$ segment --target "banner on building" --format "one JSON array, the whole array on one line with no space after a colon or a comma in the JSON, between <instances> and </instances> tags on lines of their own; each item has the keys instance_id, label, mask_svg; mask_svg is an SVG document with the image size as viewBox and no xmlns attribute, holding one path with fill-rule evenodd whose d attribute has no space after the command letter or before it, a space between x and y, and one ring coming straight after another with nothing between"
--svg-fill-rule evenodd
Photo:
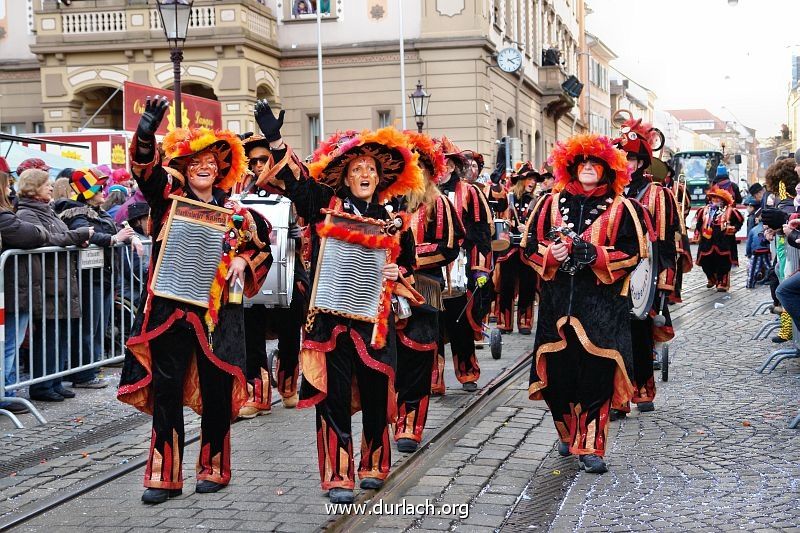
<instances>
[{"instance_id":1,"label":"banner on building","mask_svg":"<svg viewBox=\"0 0 800 533\"><path fill-rule=\"evenodd\" d=\"M166 96L170 102L170 107L166 117L156 133L162 136L175 128L175 116L176 111L173 100L173 91L153 87L132 82L125 81L123 91L123 118L124 130L132 132L136 130L148 96ZM186 94L181 94L181 114L182 127L206 127L214 129L222 129L222 122L221 103L218 101Z\"/></svg>"}]
</instances>

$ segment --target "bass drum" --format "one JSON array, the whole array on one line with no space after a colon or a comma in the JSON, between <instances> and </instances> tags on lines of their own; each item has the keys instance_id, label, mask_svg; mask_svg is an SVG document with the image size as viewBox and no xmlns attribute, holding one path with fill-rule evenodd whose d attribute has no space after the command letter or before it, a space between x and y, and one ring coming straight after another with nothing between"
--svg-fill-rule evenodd
<instances>
[{"instance_id":1,"label":"bass drum","mask_svg":"<svg viewBox=\"0 0 800 533\"><path fill-rule=\"evenodd\" d=\"M630 276L629 289L629 295L631 303L631 314L637 319L642 320L646 319L653 305L657 291L658 271L658 264L657 251L652 242L648 240L648 257L641 260Z\"/></svg>"},{"instance_id":2,"label":"bass drum","mask_svg":"<svg viewBox=\"0 0 800 533\"><path fill-rule=\"evenodd\" d=\"M253 194L237 198L233 198L246 208L254 210L268 220L272 227L270 236L271 250L273 261L266 278L258 294L251 298L244 298L244 306L262 305L269 307L288 308L291 304L294 281L295 259L295 239L289 238L289 227L294 224L295 219L291 201L287 198L279 195L260 196Z\"/></svg>"}]
</instances>

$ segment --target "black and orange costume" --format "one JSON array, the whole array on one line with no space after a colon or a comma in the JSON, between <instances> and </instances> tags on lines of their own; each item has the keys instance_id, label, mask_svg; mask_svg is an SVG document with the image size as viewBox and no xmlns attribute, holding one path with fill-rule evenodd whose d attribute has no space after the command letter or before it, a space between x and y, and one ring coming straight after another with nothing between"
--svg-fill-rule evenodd
<instances>
[{"instance_id":1,"label":"black and orange costume","mask_svg":"<svg viewBox=\"0 0 800 533\"><path fill-rule=\"evenodd\" d=\"M128 341L118 395L120 400L153 415L153 430L144 483L147 488L179 491L183 485L182 466L184 443L183 405L202 415L200 453L196 468L198 482L213 482L212 491L229 483L231 476L230 424L247 398L245 372L244 325L241 305L227 304L227 284L223 276L220 299L213 302L214 286L208 309L153 295L149 278ZM130 148L131 170L150 207L153 241L153 248L149 270L152 277L160 256L173 195L200 201L189 186L186 168L190 157L200 153L212 153L218 165L218 179L214 186L211 205L226 206L228 192L246 170L246 158L239 138L231 132L201 129L176 129L165 136L162 146L166 158L163 164L152 135L138 131ZM249 268L244 293L254 295L265 278L272 261L269 244L270 223L256 214L242 209L242 214L249 219L252 240L237 255L245 260ZM149 100L145 115L157 125L163 117L163 109L154 110ZM219 318L210 320L211 310L217 308ZM219 279L223 264L222 260L217 275Z\"/></svg>"},{"instance_id":2,"label":"black and orange costume","mask_svg":"<svg viewBox=\"0 0 800 533\"><path fill-rule=\"evenodd\" d=\"M711 202L698 212L695 233L695 239L698 243L698 247L696 264L702 268L707 278L707 288L716 287L719 292L726 292L730 286L729 274L732 266L738 266L738 251L735 234L744 222L742 215L735 207L732 195L727 191L713 186L707 194Z\"/></svg>"},{"instance_id":3,"label":"black and orange costume","mask_svg":"<svg viewBox=\"0 0 800 533\"><path fill-rule=\"evenodd\" d=\"M656 393L653 365L655 343L668 341L675 337L668 305L669 295L674 291L676 274L676 235L680 233L680 220L674 196L670 190L653 181L653 176L646 171L653 161L653 151L662 148L664 140L663 134L651 125L630 117L622 124L617 145L628 154L628 159L635 159L639 167L632 173L630 182L625 191L625 197L638 201L643 207L650 238L656 251L658 279L657 284L657 294L649 314L643 321L631 316L630 322L633 347L633 383L635 390L632 400L643 412L655 409L653 403ZM656 326L653 319L660 314L665 318L664 326Z\"/></svg>"},{"instance_id":4,"label":"black and orange costume","mask_svg":"<svg viewBox=\"0 0 800 533\"><path fill-rule=\"evenodd\" d=\"M456 168L450 175L443 178L439 188L450 200L455 208L455 214L464 232L465 237L462 246L466 254L467 293L449 298L447 290L443 295L445 308L440 317L440 336L438 358L432 381L432 393L444 394L445 343L450 343L456 377L462 386L468 383L475 384L481 375L475 351L475 341L483 338L483 319L488 314L493 296L491 281L493 258L491 246L492 232L492 214L487 200L480 188L461 179L461 175L468 160L469 152L460 150L446 137L441 138L441 148L447 158L452 160ZM477 281L481 278L484 285L480 288Z\"/></svg>"},{"instance_id":5,"label":"black and orange costume","mask_svg":"<svg viewBox=\"0 0 800 533\"><path fill-rule=\"evenodd\" d=\"M296 240L296 257L294 263L294 280L291 303L288 308L269 308L262 305L253 305L244 309L247 360L248 400L240 414L243 418L269 413L272 400L272 376L276 378L277 388L285 407L293 407L297 404L299 369L299 355L301 344L301 333L305 319L310 282L301 256L302 238L289 235ZM252 176L250 182L243 184L242 191L284 195L283 183L274 178L275 161L270 152L268 159L259 176ZM269 149L269 143L262 135L252 135L243 142L248 157L255 148ZM265 340L278 340L278 346L273 369L269 364ZM289 230L299 233L299 225Z\"/></svg>"},{"instance_id":6,"label":"black and orange costume","mask_svg":"<svg viewBox=\"0 0 800 533\"><path fill-rule=\"evenodd\" d=\"M674 290L670 296L670 303L682 303L682 288L684 275L692 269L694 262L691 253L686 221L691 211L691 203L685 182L681 182L674 177L674 170L667 165L668 171L663 185L672 191L676 201L677 215L681 230L676 235L676 269Z\"/></svg>"},{"instance_id":7,"label":"black and orange costume","mask_svg":"<svg viewBox=\"0 0 800 533\"><path fill-rule=\"evenodd\" d=\"M511 246L504 252L495 252L495 270L493 278L495 288L498 294L495 303L495 312L497 319L497 328L503 333L511 333L514 327L513 318L515 300L517 304L517 326L519 333L527 335L531 333L536 286L536 273L524 260L524 251L520 246L523 230L534 206L533 192L516 186L520 181L531 180L539 181L539 174L530 162L525 162L509 176L512 188L507 195L507 210L503 213L499 213L499 217L508 221L510 225Z\"/></svg>"},{"instance_id":8,"label":"black and orange costume","mask_svg":"<svg viewBox=\"0 0 800 533\"><path fill-rule=\"evenodd\" d=\"M303 378L301 383L299 408L315 407L320 476L323 490L330 490L332 502L334 489L353 490L355 481L355 471L351 422L352 413L362 410L363 430L358 474L363 488L366 479L383 481L388 474L392 462L388 426L396 418L396 398L394 390L396 358L395 318L390 308L383 307L386 314L379 342L373 339L375 324L321 312L310 318L300 356ZM363 155L375 158L381 170L376 198L379 202L424 189L424 179L417 165L418 156L410 151L406 137L391 126L373 132L339 132L321 144L307 169L287 147L272 152L277 163L275 177L285 183L286 196L294 202L298 213L312 227L312 273L316 272L320 249L320 231L336 231L323 225L326 210L380 220L390 220L390 214L382 203L370 203L355 197L342 182L350 162ZM415 261L413 235L406 229L397 234L397 264L405 277L413 276Z\"/></svg>"},{"instance_id":9,"label":"black and orange costume","mask_svg":"<svg viewBox=\"0 0 800 533\"><path fill-rule=\"evenodd\" d=\"M628 376L631 367L630 304L628 297L628 277L642 256L647 255L646 236L640 205L623 197L622 191L629 179L625 154L614 147L609 139L595 135L578 135L556 145L550 159L556 179L553 194L544 196L538 201L528 222L523 242L528 260L542 280L529 395L532 400L544 399L549 407L561 442L560 453L581 455L585 465L602 457L606 450L609 410L627 404L634 392ZM558 241L550 231L556 228L567 228L581 237L582 243L569 239L570 254L562 264L554 257L553 248ZM577 179L579 166L587 161L603 166L603 174L598 186L587 193Z\"/></svg>"},{"instance_id":10,"label":"black and orange costume","mask_svg":"<svg viewBox=\"0 0 800 533\"><path fill-rule=\"evenodd\" d=\"M421 440L427 417L431 389L432 373L438 356L439 316L443 308L441 292L444 284L442 268L448 268L458 255L463 236L463 231L454 213L455 209L448 199L437 190L436 183L446 172L444 156L439 145L427 135L407 132L412 148L419 156L420 164L426 173L427 180L425 194L409 198L411 217L410 225L416 245L416 268L413 279L415 288L425 297L426 304L412 308L411 316L397 323L397 350L398 356L396 382L398 413L394 436L400 451L413 451Z\"/></svg>"}]
</instances>

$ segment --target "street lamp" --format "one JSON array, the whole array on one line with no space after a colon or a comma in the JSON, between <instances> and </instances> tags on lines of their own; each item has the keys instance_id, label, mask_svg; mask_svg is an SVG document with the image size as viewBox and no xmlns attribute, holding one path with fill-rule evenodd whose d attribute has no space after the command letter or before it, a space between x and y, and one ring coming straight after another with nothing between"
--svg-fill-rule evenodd
<instances>
[{"instance_id":1,"label":"street lamp","mask_svg":"<svg viewBox=\"0 0 800 533\"><path fill-rule=\"evenodd\" d=\"M430 96L424 89L420 80L418 80L415 91L409 95L414 113L419 134L423 132L423 127L425 118L428 112L428 107Z\"/></svg>"},{"instance_id":2,"label":"street lamp","mask_svg":"<svg viewBox=\"0 0 800 533\"><path fill-rule=\"evenodd\" d=\"M180 65L183 59L182 47L186 39L192 6L194 0L157 0L156 4L164 32L171 49L170 56L173 64L175 124L176 128L182 128L181 78L181 72Z\"/></svg>"}]
</instances>

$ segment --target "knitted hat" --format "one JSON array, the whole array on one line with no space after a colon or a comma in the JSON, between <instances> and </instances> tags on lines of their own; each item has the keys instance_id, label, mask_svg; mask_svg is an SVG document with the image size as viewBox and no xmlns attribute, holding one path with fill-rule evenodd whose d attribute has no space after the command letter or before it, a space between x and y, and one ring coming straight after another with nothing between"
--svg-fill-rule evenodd
<instances>
[{"instance_id":1,"label":"knitted hat","mask_svg":"<svg viewBox=\"0 0 800 533\"><path fill-rule=\"evenodd\" d=\"M724 164L720 163L717 167L715 176L718 178L727 178L729 177L729 173L727 168Z\"/></svg>"},{"instance_id":2,"label":"knitted hat","mask_svg":"<svg viewBox=\"0 0 800 533\"><path fill-rule=\"evenodd\" d=\"M110 182L113 184L118 184L132 180L131 179L131 174L127 169L123 168L117 168L112 171L110 178Z\"/></svg>"},{"instance_id":3,"label":"knitted hat","mask_svg":"<svg viewBox=\"0 0 800 533\"><path fill-rule=\"evenodd\" d=\"M229 191L237 181L241 179L247 168L247 161L241 139L234 133L228 130L212 130L208 128L187 128L174 129L165 136L162 145L166 158L166 164L185 177L186 173L186 168L191 157L202 152L209 152L217 159L218 173L215 186L225 191Z\"/></svg>"},{"instance_id":4,"label":"knitted hat","mask_svg":"<svg viewBox=\"0 0 800 533\"><path fill-rule=\"evenodd\" d=\"M322 142L314 154L312 162L308 166L309 174L317 181L328 185L337 190L343 186L349 163L358 157L367 156L374 158L379 168L379 181L376 191L380 202L396 196L400 196L413 192L422 192L425 187L424 178L418 164L419 155L412 152L406 136L394 127L385 127L375 131L367 130L357 133L352 131L336 133L327 140Z\"/></svg>"},{"instance_id":5,"label":"knitted hat","mask_svg":"<svg viewBox=\"0 0 800 533\"><path fill-rule=\"evenodd\" d=\"M150 207L146 202L135 202L128 205L127 214L125 220L129 221L133 220L149 215Z\"/></svg>"},{"instance_id":6,"label":"knitted hat","mask_svg":"<svg viewBox=\"0 0 800 533\"><path fill-rule=\"evenodd\" d=\"M107 193L109 194L114 191L118 191L123 193L127 197L129 193L128 189L124 186L119 184L114 184L107 188Z\"/></svg>"},{"instance_id":7,"label":"knitted hat","mask_svg":"<svg viewBox=\"0 0 800 533\"><path fill-rule=\"evenodd\" d=\"M96 195L102 189L110 174L110 168L103 166L88 168L83 168L75 170L71 176L70 183L73 193L70 197L71 200L85 201Z\"/></svg>"}]
</instances>

